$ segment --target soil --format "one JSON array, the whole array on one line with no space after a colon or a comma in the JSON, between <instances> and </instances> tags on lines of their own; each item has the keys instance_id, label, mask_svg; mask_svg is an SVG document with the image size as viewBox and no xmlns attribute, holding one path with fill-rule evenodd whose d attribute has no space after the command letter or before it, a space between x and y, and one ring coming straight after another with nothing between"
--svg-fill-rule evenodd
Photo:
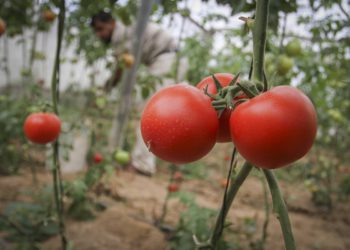
<instances>
[{"instance_id":1,"label":"soil","mask_svg":"<svg viewBox=\"0 0 350 250\"><path fill-rule=\"evenodd\" d=\"M95 249L104 250L116 249L123 250L161 250L166 249L168 242L165 234L153 225L154 215L159 215L165 198L168 176L165 171L160 171L155 176L149 177L134 172L118 170L108 181L105 185L109 191L109 195L100 195L98 200L106 205L107 209L99 213L94 220L81 222L66 218L68 238L74 242L74 249L83 250L91 250ZM350 249L350 216L350 204L338 202L330 212L312 205L309 193L302 184L287 184L282 182L281 187L290 211L290 217L298 250L345 250ZM229 212L228 221L232 223L232 231L241 232L246 218L254 218L257 222L257 232L252 236L251 241L260 237L264 218L264 202L261 181L256 177L250 176L241 188ZM212 171L207 180L185 180L181 186L181 190L196 193L196 202L202 206L218 210L223 194L223 189L219 183L220 175L216 171ZM26 199L22 191L33 187L30 171L22 171L19 175L13 176L0 177L0 210L9 202ZM277 218L271 213L268 229L268 235L266 249L279 250L284 248L282 236ZM175 227L181 213L185 208L177 199L171 199L168 213L165 220L168 225ZM42 244L42 249L59 249L60 242L58 237L53 237ZM50 172L40 171L37 177L40 184L51 182ZM236 238L243 249L248 249L248 239L246 234L238 233ZM64 177L70 179L76 176L71 174ZM206 163L211 164L212 159L205 159Z\"/></svg>"}]
</instances>

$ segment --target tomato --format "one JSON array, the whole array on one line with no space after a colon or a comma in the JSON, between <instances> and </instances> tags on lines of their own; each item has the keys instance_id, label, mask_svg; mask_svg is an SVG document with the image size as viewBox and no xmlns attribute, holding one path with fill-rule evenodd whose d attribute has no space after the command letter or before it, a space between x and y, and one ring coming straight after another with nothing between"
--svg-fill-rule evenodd
<instances>
[{"instance_id":1,"label":"tomato","mask_svg":"<svg viewBox=\"0 0 350 250\"><path fill-rule=\"evenodd\" d=\"M42 13L42 17L45 21L50 22L54 21L56 17L56 15L53 11L49 10L44 10Z\"/></svg>"},{"instance_id":2,"label":"tomato","mask_svg":"<svg viewBox=\"0 0 350 250\"><path fill-rule=\"evenodd\" d=\"M4 20L0 18L0 36L1 36L5 33L6 29L6 24Z\"/></svg>"},{"instance_id":3,"label":"tomato","mask_svg":"<svg viewBox=\"0 0 350 250\"><path fill-rule=\"evenodd\" d=\"M215 143L218 126L218 121L215 109L212 107L210 98L206 96L198 89L187 84L176 84L162 89L150 98L145 108L141 117L141 131L143 139L145 143L151 152L163 160L177 164L183 164L195 161L206 155L213 147Z\"/></svg>"},{"instance_id":4,"label":"tomato","mask_svg":"<svg viewBox=\"0 0 350 250\"><path fill-rule=\"evenodd\" d=\"M173 179L176 181L182 181L183 179L183 175L181 171L176 171L173 176Z\"/></svg>"},{"instance_id":5,"label":"tomato","mask_svg":"<svg viewBox=\"0 0 350 250\"><path fill-rule=\"evenodd\" d=\"M292 57L300 55L302 52L302 50L300 42L298 39L293 39L286 45L285 50L287 55Z\"/></svg>"},{"instance_id":6,"label":"tomato","mask_svg":"<svg viewBox=\"0 0 350 250\"><path fill-rule=\"evenodd\" d=\"M107 99L105 97L99 96L101 97L97 97L95 101L96 106L100 109L102 109L106 107L107 103Z\"/></svg>"},{"instance_id":7,"label":"tomato","mask_svg":"<svg viewBox=\"0 0 350 250\"><path fill-rule=\"evenodd\" d=\"M94 158L94 162L98 164L99 163L103 161L103 156L99 153L95 153Z\"/></svg>"},{"instance_id":8,"label":"tomato","mask_svg":"<svg viewBox=\"0 0 350 250\"><path fill-rule=\"evenodd\" d=\"M225 109L219 119L219 129L217 135L216 141L219 142L229 142L231 141L231 137L230 132L229 123L231 112L230 110L226 109ZM208 76L199 82L196 87L202 90L204 90L208 85L208 89L207 89L209 94L217 94L217 91L215 83L212 76ZM228 86L230 82L234 79L235 76L231 74L227 73L216 73L215 76L217 78L220 83L222 87L224 87Z\"/></svg>"},{"instance_id":9,"label":"tomato","mask_svg":"<svg viewBox=\"0 0 350 250\"><path fill-rule=\"evenodd\" d=\"M172 183L168 185L168 191L171 192L176 192L180 189L179 188L178 184L174 183Z\"/></svg>"},{"instance_id":10,"label":"tomato","mask_svg":"<svg viewBox=\"0 0 350 250\"><path fill-rule=\"evenodd\" d=\"M129 152L122 150L117 150L114 156L115 156L115 159L119 164L124 165L125 165L129 163L131 159Z\"/></svg>"},{"instance_id":11,"label":"tomato","mask_svg":"<svg viewBox=\"0 0 350 250\"><path fill-rule=\"evenodd\" d=\"M122 61L127 68L131 68L135 61L134 56L128 53L123 53L121 57L122 59Z\"/></svg>"},{"instance_id":12,"label":"tomato","mask_svg":"<svg viewBox=\"0 0 350 250\"><path fill-rule=\"evenodd\" d=\"M212 76L208 76L200 81L196 86L198 88L204 90L207 85L208 87L208 93L212 94L216 94L217 92L216 86L215 84ZM220 83L222 87L225 87L229 85L229 84L235 76L229 73L216 73L214 75Z\"/></svg>"},{"instance_id":13,"label":"tomato","mask_svg":"<svg viewBox=\"0 0 350 250\"><path fill-rule=\"evenodd\" d=\"M227 186L229 182L228 183L227 178L223 178L219 180L219 183L221 187L226 188L226 186Z\"/></svg>"},{"instance_id":14,"label":"tomato","mask_svg":"<svg viewBox=\"0 0 350 250\"><path fill-rule=\"evenodd\" d=\"M315 138L317 127L317 119L315 110L313 105L306 95L296 88L288 86L278 86L253 98L248 101L237 106L232 113L230 121L231 134L234 143L238 151L245 159L258 167L269 169L279 168L287 165L301 158L308 152L312 145Z\"/></svg>"},{"instance_id":15,"label":"tomato","mask_svg":"<svg viewBox=\"0 0 350 250\"><path fill-rule=\"evenodd\" d=\"M61 122L57 115L53 113L31 113L26 119L24 125L24 132L27 138L34 143L43 144L49 143L55 141L58 137L60 133L61 126Z\"/></svg>"},{"instance_id":16,"label":"tomato","mask_svg":"<svg viewBox=\"0 0 350 250\"><path fill-rule=\"evenodd\" d=\"M224 158L225 161L230 161L231 160L231 156L229 155L225 155Z\"/></svg>"},{"instance_id":17,"label":"tomato","mask_svg":"<svg viewBox=\"0 0 350 250\"><path fill-rule=\"evenodd\" d=\"M277 72L280 75L285 75L292 69L293 65L294 64L292 59L285 55L282 55L278 57Z\"/></svg>"}]
</instances>

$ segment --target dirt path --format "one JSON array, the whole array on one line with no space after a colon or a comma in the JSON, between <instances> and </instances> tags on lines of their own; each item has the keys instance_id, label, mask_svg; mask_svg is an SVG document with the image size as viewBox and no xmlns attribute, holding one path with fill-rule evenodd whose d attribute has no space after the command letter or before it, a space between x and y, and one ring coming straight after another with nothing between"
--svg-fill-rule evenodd
<instances>
[{"instance_id":1,"label":"dirt path","mask_svg":"<svg viewBox=\"0 0 350 250\"><path fill-rule=\"evenodd\" d=\"M114 194L123 197L123 201L116 201L107 197L99 197L107 206L107 210L100 213L95 220L87 222L80 222L68 220L68 236L74 243L74 249L83 250L97 249L102 250L112 249L129 250L161 250L166 248L167 244L164 234L151 224L154 213L159 214L164 199L166 194L167 176L161 173L153 177L146 177L133 173L121 171L111 178L109 185ZM350 231L349 204L337 205L331 213L326 213L313 206L307 191L303 189L303 185L296 185L290 186L282 185L283 190L291 211L291 219L297 244L299 250L346 250L350 249L350 240L348 236ZM246 218L254 218L257 222L257 231L254 237L259 237L264 218L262 187L259 179L251 176L243 185L230 211L228 220L233 223L233 230L241 230ZM223 190L220 186L205 180L188 180L183 183L181 190L195 193L198 204L205 207L217 209L222 197ZM9 201L20 199L21 189L31 186L31 179L29 173L20 176L0 177L0 194L1 208ZM279 250L284 248L278 221L272 214L268 230L267 249ZM165 220L169 224L175 226L180 214L185 208L179 201L173 199L170 203L169 212ZM58 249L59 242L57 236L44 243L43 249ZM243 249L247 249L247 237L240 234L236 237ZM42 173L38 175L40 183L51 181L50 175Z\"/></svg>"}]
</instances>

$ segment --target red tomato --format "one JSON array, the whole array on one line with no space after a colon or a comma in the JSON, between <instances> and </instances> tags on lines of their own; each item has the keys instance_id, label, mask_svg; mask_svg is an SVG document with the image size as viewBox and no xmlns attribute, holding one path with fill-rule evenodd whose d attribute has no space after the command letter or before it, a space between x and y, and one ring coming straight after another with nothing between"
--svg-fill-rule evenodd
<instances>
[{"instance_id":1,"label":"red tomato","mask_svg":"<svg viewBox=\"0 0 350 250\"><path fill-rule=\"evenodd\" d=\"M218 126L218 121L216 112L211 105L210 98L204 95L201 91L194 87L186 84L177 84L163 89L156 93L148 102L143 112L141 119L141 131L143 139L150 151L161 159L178 164L182 164L195 161L203 157L211 150L215 143Z\"/></svg>"},{"instance_id":2,"label":"red tomato","mask_svg":"<svg viewBox=\"0 0 350 250\"><path fill-rule=\"evenodd\" d=\"M226 188L226 187L229 183L227 180L227 178L223 178L219 180L219 183L221 187Z\"/></svg>"},{"instance_id":3,"label":"red tomato","mask_svg":"<svg viewBox=\"0 0 350 250\"><path fill-rule=\"evenodd\" d=\"M216 141L219 142L230 142L231 140L230 130L229 123L231 112L230 110L226 109L225 109L219 119L219 129L217 135ZM202 90L204 90L208 85L208 93L211 94L217 94L217 90L212 76L208 76L199 82L196 87ZM230 82L234 79L235 76L231 74L227 73L216 73L215 76L218 80L220 83L222 87L224 87L228 86Z\"/></svg>"},{"instance_id":4,"label":"red tomato","mask_svg":"<svg viewBox=\"0 0 350 250\"><path fill-rule=\"evenodd\" d=\"M183 177L183 175L181 171L176 171L173 176L173 179L176 181L182 181Z\"/></svg>"},{"instance_id":5,"label":"red tomato","mask_svg":"<svg viewBox=\"0 0 350 250\"><path fill-rule=\"evenodd\" d=\"M229 155L225 155L224 158L225 161L230 161L231 160L231 156Z\"/></svg>"},{"instance_id":6,"label":"red tomato","mask_svg":"<svg viewBox=\"0 0 350 250\"><path fill-rule=\"evenodd\" d=\"M99 163L103 161L103 156L99 153L95 153L94 158L94 162L98 164Z\"/></svg>"},{"instance_id":7,"label":"red tomato","mask_svg":"<svg viewBox=\"0 0 350 250\"><path fill-rule=\"evenodd\" d=\"M49 10L45 10L42 12L42 16L45 21L50 22L54 21L56 17L56 15L53 11Z\"/></svg>"},{"instance_id":8,"label":"red tomato","mask_svg":"<svg viewBox=\"0 0 350 250\"><path fill-rule=\"evenodd\" d=\"M53 113L33 113L28 116L25 121L24 126L24 132L27 138L32 142L40 144L44 144L52 142L56 140L60 133L61 126L61 122L57 115Z\"/></svg>"},{"instance_id":9,"label":"red tomato","mask_svg":"<svg viewBox=\"0 0 350 250\"><path fill-rule=\"evenodd\" d=\"M0 18L0 36L1 36L5 33L6 29L6 24L4 20Z\"/></svg>"},{"instance_id":10,"label":"red tomato","mask_svg":"<svg viewBox=\"0 0 350 250\"><path fill-rule=\"evenodd\" d=\"M314 141L317 129L317 119L315 110L313 105L306 95L296 88L288 86L278 86L238 106L232 113L230 120L231 135L234 143L238 151L245 159L258 167L270 169L278 168L289 164L304 156L310 149Z\"/></svg>"},{"instance_id":11,"label":"red tomato","mask_svg":"<svg viewBox=\"0 0 350 250\"><path fill-rule=\"evenodd\" d=\"M179 188L178 184L174 183L172 183L168 185L168 191L171 192L176 192L180 189Z\"/></svg>"},{"instance_id":12,"label":"red tomato","mask_svg":"<svg viewBox=\"0 0 350 250\"><path fill-rule=\"evenodd\" d=\"M212 94L216 94L217 92L216 86L215 84L212 76L208 76L200 81L196 86L198 88L204 90L207 85L208 87L208 93ZM235 76L229 73L217 73L213 75L218 79L222 87L225 87L229 85L229 84Z\"/></svg>"}]
</instances>

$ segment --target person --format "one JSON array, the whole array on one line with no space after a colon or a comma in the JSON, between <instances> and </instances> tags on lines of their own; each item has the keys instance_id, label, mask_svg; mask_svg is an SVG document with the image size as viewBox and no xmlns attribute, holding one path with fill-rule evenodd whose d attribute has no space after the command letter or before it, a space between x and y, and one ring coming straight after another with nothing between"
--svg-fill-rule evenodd
<instances>
[{"instance_id":1,"label":"person","mask_svg":"<svg viewBox=\"0 0 350 250\"><path fill-rule=\"evenodd\" d=\"M141 57L140 62L146 66L149 74L157 77L161 79L160 83L157 82L155 89L158 90L163 87L168 86L175 83L175 79L168 78L174 68L174 64L177 63L177 79L180 83L184 79L187 69L187 59L182 57L179 61L177 55L178 49L178 45L174 38L157 24L149 22L146 27L141 50ZM97 37L107 44L111 44L114 50L114 55L117 60L117 64L125 53L131 53L133 44L132 43L136 28L135 24L127 26L120 22L115 20L109 12L101 11L91 17L91 26ZM152 153L149 152L142 138L139 126L136 127L136 141L131 154L132 162L132 167L141 172L148 175L153 175L156 171L156 160ZM108 89L116 86L120 80L123 72L123 67L117 66L114 73L111 78L107 81L106 88ZM136 105L139 113L141 114L147 100L143 99L139 90L136 99Z\"/></svg>"}]
</instances>

